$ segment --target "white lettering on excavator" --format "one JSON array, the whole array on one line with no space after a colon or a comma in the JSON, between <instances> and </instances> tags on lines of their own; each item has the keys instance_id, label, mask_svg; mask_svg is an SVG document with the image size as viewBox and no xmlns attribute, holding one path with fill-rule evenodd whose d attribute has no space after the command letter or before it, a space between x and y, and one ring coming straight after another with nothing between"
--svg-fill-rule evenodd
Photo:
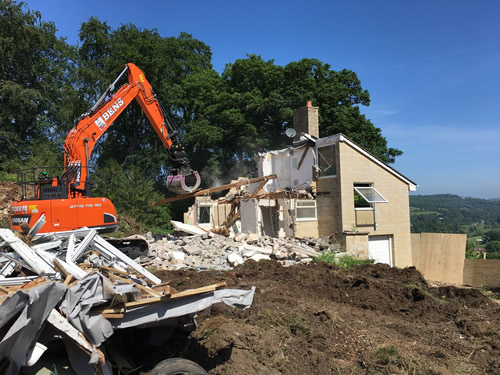
<instances>
[{"instance_id":1,"label":"white lettering on excavator","mask_svg":"<svg viewBox=\"0 0 500 375\"><path fill-rule=\"evenodd\" d=\"M102 114L96 121L95 119L95 123L99 128L101 130L102 130L107 126L106 121L116 112L122 107L124 103L121 97L115 103L114 102L110 108L109 108L104 112Z\"/></svg>"},{"instance_id":2,"label":"white lettering on excavator","mask_svg":"<svg viewBox=\"0 0 500 375\"><path fill-rule=\"evenodd\" d=\"M74 205L70 205L70 208L87 208L98 207L102 207L102 205L100 204L78 204Z\"/></svg>"}]
</instances>

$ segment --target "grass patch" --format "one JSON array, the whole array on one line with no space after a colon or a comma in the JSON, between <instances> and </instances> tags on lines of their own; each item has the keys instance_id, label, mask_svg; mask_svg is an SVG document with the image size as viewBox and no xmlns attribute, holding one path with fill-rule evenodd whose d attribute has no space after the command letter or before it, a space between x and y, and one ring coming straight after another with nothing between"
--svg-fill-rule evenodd
<instances>
[{"instance_id":1,"label":"grass patch","mask_svg":"<svg viewBox=\"0 0 500 375\"><path fill-rule=\"evenodd\" d=\"M404 357L400 354L398 349L393 345L383 345L376 348L372 355L373 360L377 365L378 370L382 370L382 372L375 372L378 374L393 374L397 373L414 374L421 374L428 373L424 370L423 366L413 359Z\"/></svg>"},{"instance_id":2,"label":"grass patch","mask_svg":"<svg viewBox=\"0 0 500 375\"><path fill-rule=\"evenodd\" d=\"M336 257L336 253L329 251L325 251L318 256L313 259L314 262L321 262L337 266L343 268L349 268L353 266L356 266L364 264L373 264L375 260L371 259L362 259L355 257L347 255L340 257Z\"/></svg>"},{"instance_id":3,"label":"grass patch","mask_svg":"<svg viewBox=\"0 0 500 375\"><path fill-rule=\"evenodd\" d=\"M397 348L393 345L384 345L379 347L374 351L373 356L374 361L378 364L386 366L390 364L394 364L398 365L401 361L401 357Z\"/></svg>"},{"instance_id":4,"label":"grass patch","mask_svg":"<svg viewBox=\"0 0 500 375\"><path fill-rule=\"evenodd\" d=\"M293 336L303 333L307 334L311 331L311 327L307 323L301 316L294 313L275 312L268 309L263 309L256 313L261 323L268 327L283 327L287 329Z\"/></svg>"}]
</instances>

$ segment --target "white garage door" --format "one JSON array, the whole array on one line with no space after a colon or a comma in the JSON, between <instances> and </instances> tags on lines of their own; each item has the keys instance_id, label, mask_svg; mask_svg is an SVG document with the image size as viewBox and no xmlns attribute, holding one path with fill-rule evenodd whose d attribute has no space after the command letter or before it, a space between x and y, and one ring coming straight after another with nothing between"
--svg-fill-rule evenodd
<instances>
[{"instance_id":1,"label":"white garage door","mask_svg":"<svg viewBox=\"0 0 500 375\"><path fill-rule=\"evenodd\" d=\"M392 236L387 235L385 236L369 236L369 249L368 254L370 259L374 259L376 263L384 263L393 266L392 257L392 245L391 247L392 240Z\"/></svg>"}]
</instances>

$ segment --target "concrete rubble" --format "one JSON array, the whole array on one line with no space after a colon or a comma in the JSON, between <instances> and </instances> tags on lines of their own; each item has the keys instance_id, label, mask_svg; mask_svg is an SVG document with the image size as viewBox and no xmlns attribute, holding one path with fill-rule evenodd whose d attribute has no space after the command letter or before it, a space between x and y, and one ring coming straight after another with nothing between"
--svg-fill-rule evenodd
<instances>
[{"instance_id":1,"label":"concrete rubble","mask_svg":"<svg viewBox=\"0 0 500 375\"><path fill-rule=\"evenodd\" d=\"M321 254L321 250L332 246L324 239L309 238L305 239L275 238L267 236L258 236L254 234L240 233L232 238L228 238L199 228L195 226L173 221L172 225L177 230L172 234L156 239L150 234L145 238L149 244L148 253L142 255L135 259L140 264L158 269L171 270L187 268L222 270L227 270L248 260L258 261L264 259L274 259L287 266L299 263L310 262L315 257Z\"/></svg>"},{"instance_id":2,"label":"concrete rubble","mask_svg":"<svg viewBox=\"0 0 500 375\"><path fill-rule=\"evenodd\" d=\"M122 252L93 230L85 228L67 233L37 235L36 230L27 236L18 236L8 229L0 229L0 374L18 374L23 367L34 365L56 338L62 340L73 368L77 374L101 373L111 375L113 367L124 374L135 365L127 362L127 355L120 350L113 349L113 342L109 340L114 334L126 332L128 328L141 328L141 334L146 335L148 328L158 334L160 327L196 327L195 314L215 303L223 302L228 305L245 309L251 305L255 288L244 290L225 288L224 282L195 289L179 292L155 276L150 270L157 265L160 269L166 261L172 265L169 269L190 264L197 265L208 259L222 268L229 267L226 253L248 252L252 250L240 250L242 243L227 244L219 249L221 239L206 234L157 241L152 244L150 253L155 255L133 259ZM157 345L168 345L169 335L165 335L163 341L155 340ZM214 251L209 257L207 248ZM121 352L118 358L112 354ZM41 221L36 228L44 226Z\"/></svg>"}]
</instances>

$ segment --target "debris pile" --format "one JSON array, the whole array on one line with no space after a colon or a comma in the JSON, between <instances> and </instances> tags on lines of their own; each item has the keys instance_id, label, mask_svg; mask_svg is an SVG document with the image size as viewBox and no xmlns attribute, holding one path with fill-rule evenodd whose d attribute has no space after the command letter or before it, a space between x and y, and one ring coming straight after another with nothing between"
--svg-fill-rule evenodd
<instances>
[{"instance_id":1,"label":"debris pile","mask_svg":"<svg viewBox=\"0 0 500 375\"><path fill-rule=\"evenodd\" d=\"M331 246L327 239L294 239L276 238L245 233L240 233L232 238L228 238L211 232L207 232L195 226L173 221L171 222L177 231L156 241L149 235L149 250L147 255L142 256L137 259L142 265L164 270L176 270L184 268L227 270L250 259L256 261L264 259L272 259L277 260L283 265L288 266L300 263L307 263L320 254L320 250Z\"/></svg>"},{"instance_id":2,"label":"debris pile","mask_svg":"<svg viewBox=\"0 0 500 375\"><path fill-rule=\"evenodd\" d=\"M112 355L118 351L110 347L109 339L117 330L124 331L128 328L164 325L175 326L177 320L182 320L182 325L195 327L194 316L197 312L218 302L243 308L249 307L252 302L254 290L224 289L225 283L221 282L195 289L178 292L96 233L93 229L82 229L70 232L36 236L36 230L43 226L43 222L33 225L31 233L21 239L8 229L0 229L0 264L0 333L0 373L5 374L17 374L21 368L35 364L55 336L62 338L73 367L78 374L94 373L98 369L99 373L112 374L112 368L127 369L123 359L117 360Z\"/></svg>"}]
</instances>

